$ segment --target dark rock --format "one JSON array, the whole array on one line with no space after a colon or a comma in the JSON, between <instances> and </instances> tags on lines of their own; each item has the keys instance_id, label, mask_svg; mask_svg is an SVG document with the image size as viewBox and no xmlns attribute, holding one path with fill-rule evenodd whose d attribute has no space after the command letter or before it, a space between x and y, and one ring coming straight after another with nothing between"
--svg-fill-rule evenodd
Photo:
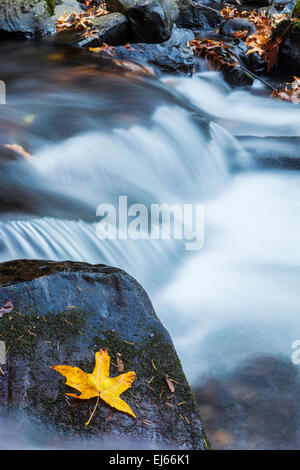
<instances>
[{"instance_id":1,"label":"dark rock","mask_svg":"<svg viewBox=\"0 0 300 470\"><path fill-rule=\"evenodd\" d=\"M234 52L239 59L240 63L246 67L249 70L256 74L260 74L266 72L267 68L266 63L262 57L260 57L258 53L254 53L248 54L247 53L249 49L247 45L243 41L239 41L237 45L233 49Z\"/></svg>"},{"instance_id":2,"label":"dark rock","mask_svg":"<svg viewBox=\"0 0 300 470\"><path fill-rule=\"evenodd\" d=\"M279 9L283 8L287 5L292 4L290 3L294 3L290 1L292 0L273 0L272 2L272 6L277 8Z\"/></svg>"},{"instance_id":3,"label":"dark rock","mask_svg":"<svg viewBox=\"0 0 300 470\"><path fill-rule=\"evenodd\" d=\"M154 43L163 42L169 39L171 35L174 21L178 14L177 3L173 0L107 0L107 10L114 12L119 11L128 17L131 35L131 42L139 42Z\"/></svg>"},{"instance_id":4,"label":"dark rock","mask_svg":"<svg viewBox=\"0 0 300 470\"><path fill-rule=\"evenodd\" d=\"M132 44L130 48L120 47L116 48L115 53L115 58L122 60L132 60L139 63L146 64L152 64L164 72L168 73L191 74L193 70L194 62L194 57L192 49L187 46L187 43L194 38L194 34L189 30L178 28L174 26L171 38L167 41L163 43L155 44L142 43Z\"/></svg>"},{"instance_id":5,"label":"dark rock","mask_svg":"<svg viewBox=\"0 0 300 470\"><path fill-rule=\"evenodd\" d=\"M179 14L175 24L180 27L201 30L205 30L216 29L222 21L222 17L219 12L215 9L207 5L200 4L195 1L191 0L180 0L179 7Z\"/></svg>"},{"instance_id":6,"label":"dark rock","mask_svg":"<svg viewBox=\"0 0 300 470\"><path fill-rule=\"evenodd\" d=\"M0 306L10 299L14 306L14 310L0 319L0 339L5 342L8 351L6 366L2 366L5 375L0 374L0 406L4 409L10 408L16 417L19 413L26 414L39 423L55 427L56 431L67 438L93 436L101 442L102 438L114 439L122 435L136 441L153 441L157 444L188 449L205 449L207 445L197 406L192 395L170 336L157 317L146 293L134 279L123 271L101 265L89 265L85 263L33 261L20 260L1 264L0 275ZM88 372L93 371L95 351L108 347L112 363L116 363L116 356L119 352L125 365L125 372L132 370L136 372L137 376L131 390L125 392L122 397L136 413L137 419L116 411L111 415L112 409L102 401L93 417L92 426L84 427L96 400L71 400L68 406L64 393L74 391L65 385L65 379L49 367L60 364L76 366ZM166 406L167 398L170 394L165 378L166 374L176 381L174 403L185 402L181 408ZM112 364L110 370L110 376L120 375ZM151 378L151 387L147 384ZM180 414L188 419L181 419Z\"/></svg>"},{"instance_id":7,"label":"dark rock","mask_svg":"<svg viewBox=\"0 0 300 470\"><path fill-rule=\"evenodd\" d=\"M273 40L277 37L281 37L283 38L280 46L278 58L278 68L288 70L295 74L300 74L300 29L297 24L293 24L288 20L282 20L278 25L276 29L273 34Z\"/></svg>"},{"instance_id":8,"label":"dark rock","mask_svg":"<svg viewBox=\"0 0 300 470\"><path fill-rule=\"evenodd\" d=\"M244 5L250 5L255 7L260 6L267 6L272 4L273 0L243 0L242 3Z\"/></svg>"},{"instance_id":9,"label":"dark rock","mask_svg":"<svg viewBox=\"0 0 300 470\"><path fill-rule=\"evenodd\" d=\"M84 37L81 31L79 31L74 28L66 29L56 34L56 39L66 44L70 44L82 47L94 47L101 46L103 42L113 46L116 45L126 44L129 39L127 26L128 22L127 18L121 13L112 13L107 15L98 17L92 20L91 30L96 34L88 37Z\"/></svg>"},{"instance_id":10,"label":"dark rock","mask_svg":"<svg viewBox=\"0 0 300 470\"><path fill-rule=\"evenodd\" d=\"M256 52L248 55L244 55L243 62L247 68L248 69L252 72L258 75L265 73L267 70L267 65L263 58L257 53Z\"/></svg>"},{"instance_id":11,"label":"dark rock","mask_svg":"<svg viewBox=\"0 0 300 470\"><path fill-rule=\"evenodd\" d=\"M231 19L222 21L222 22L219 29L220 34L228 36L234 36L234 33L240 31L247 31L249 35L253 34L256 30L256 28L254 24L244 19L240 19L236 18L237 19Z\"/></svg>"},{"instance_id":12,"label":"dark rock","mask_svg":"<svg viewBox=\"0 0 300 470\"><path fill-rule=\"evenodd\" d=\"M234 88L241 87L250 86L253 84L254 78L248 73L241 68L239 67L234 67L236 66L230 67L225 66L221 68L221 70L225 80L230 86Z\"/></svg>"}]
</instances>

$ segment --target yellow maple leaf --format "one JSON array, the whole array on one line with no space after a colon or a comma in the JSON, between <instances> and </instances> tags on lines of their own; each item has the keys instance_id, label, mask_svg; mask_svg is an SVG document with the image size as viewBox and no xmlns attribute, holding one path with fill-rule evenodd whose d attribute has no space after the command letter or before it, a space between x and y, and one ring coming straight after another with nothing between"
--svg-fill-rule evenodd
<instances>
[{"instance_id":1,"label":"yellow maple leaf","mask_svg":"<svg viewBox=\"0 0 300 470\"><path fill-rule=\"evenodd\" d=\"M50 366L55 370L67 378L66 384L80 392L80 395L68 393L66 395L81 399L89 399L97 396L97 405L100 398L111 406L132 416L136 417L130 407L119 396L129 388L130 388L135 379L136 375L134 371L131 371L113 378L109 378L110 357L107 351L100 349L95 355L95 367L92 373L86 373L79 368L65 365ZM90 421L96 408L94 410L86 426Z\"/></svg>"}]
</instances>

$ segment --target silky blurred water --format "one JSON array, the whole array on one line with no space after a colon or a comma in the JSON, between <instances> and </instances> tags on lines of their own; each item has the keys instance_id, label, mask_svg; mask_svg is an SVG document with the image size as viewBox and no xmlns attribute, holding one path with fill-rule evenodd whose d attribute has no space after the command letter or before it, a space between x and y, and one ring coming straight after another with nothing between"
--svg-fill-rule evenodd
<instances>
[{"instance_id":1,"label":"silky blurred water","mask_svg":"<svg viewBox=\"0 0 300 470\"><path fill-rule=\"evenodd\" d=\"M300 448L300 420L293 407L299 392L298 367L291 362L291 344L300 334L299 306L300 175L292 169L262 169L234 136L300 136L300 111L298 107L257 95L246 90L232 91L215 72L203 72L192 78L163 77L159 80L140 77L115 69L110 61L96 62L88 55L66 55L65 50L53 51L51 44L43 47L32 44L17 50L7 43L0 68L0 78L7 81L8 100L0 119L0 142L24 146L34 157L29 160L8 158L4 151L0 163L1 200L0 237L0 261L21 258L62 260L67 259L107 264L123 268L135 277L147 291L159 316L171 334L189 380L194 387L212 443L221 448ZM96 207L103 202L117 203L119 195L127 195L130 203L205 203L205 240L203 249L198 252L186 252L183 242L175 240L99 240L96 236ZM267 154L268 148L262 139L260 151Z\"/></svg>"}]
</instances>

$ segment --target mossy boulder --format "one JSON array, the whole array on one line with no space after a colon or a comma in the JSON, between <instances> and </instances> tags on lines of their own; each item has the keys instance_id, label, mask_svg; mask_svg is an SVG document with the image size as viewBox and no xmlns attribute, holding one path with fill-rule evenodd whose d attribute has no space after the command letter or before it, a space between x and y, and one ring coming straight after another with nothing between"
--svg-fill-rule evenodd
<instances>
[{"instance_id":1,"label":"mossy boulder","mask_svg":"<svg viewBox=\"0 0 300 470\"><path fill-rule=\"evenodd\" d=\"M14 310L0 317L0 340L5 342L7 352L6 363L1 365L4 375L0 374L0 404L2 411L9 409L14 416L24 413L59 433L63 438L94 437L111 439L125 436L135 441L147 443L154 440L157 445L184 448L204 449L208 447L198 410L170 337L156 315L145 291L133 278L121 270L101 265L90 265L83 263L65 262L27 261L22 260L0 264L0 307L9 300L14 304ZM49 367L54 365L65 364L79 367L88 373L93 370L95 352L102 348L107 348L111 357L111 376L119 375L115 366L119 353L125 365L124 371L134 370L137 376L132 388L122 395L136 415L136 419L114 410L101 401L90 426L84 426L95 404L95 399L85 400L72 399L66 403L65 392L77 392L65 385L65 379ZM174 380L175 392L169 391L166 375Z\"/></svg>"},{"instance_id":2,"label":"mossy boulder","mask_svg":"<svg viewBox=\"0 0 300 470\"><path fill-rule=\"evenodd\" d=\"M56 23L57 17L65 11L70 12L75 10L79 12L81 9L80 3L76 0L1 0L0 5L0 34L16 34L28 37L45 36L54 34L56 29Z\"/></svg>"}]
</instances>

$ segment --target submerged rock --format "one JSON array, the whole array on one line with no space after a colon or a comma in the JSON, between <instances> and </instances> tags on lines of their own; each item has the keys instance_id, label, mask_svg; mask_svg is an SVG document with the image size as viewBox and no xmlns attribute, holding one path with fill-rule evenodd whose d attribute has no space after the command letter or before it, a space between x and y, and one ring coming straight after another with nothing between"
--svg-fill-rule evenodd
<instances>
[{"instance_id":1,"label":"submerged rock","mask_svg":"<svg viewBox=\"0 0 300 470\"><path fill-rule=\"evenodd\" d=\"M300 415L298 401L300 390L300 383L299 366L293 364L290 358L266 356L250 358L242 364L217 378L211 377L194 389L194 392L207 426L207 431L214 447L218 449L249 449L250 445L254 449L298 449L300 444L299 439L299 422Z\"/></svg>"},{"instance_id":2,"label":"submerged rock","mask_svg":"<svg viewBox=\"0 0 300 470\"><path fill-rule=\"evenodd\" d=\"M0 273L0 306L10 300L14 306L14 310L0 319L0 339L5 342L7 351L6 365L1 366L5 375L0 374L0 405L2 409L10 408L16 416L25 413L38 422L55 429L63 438L90 437L110 439L125 436L135 441L153 441L157 444L188 449L205 449L207 445L198 410L170 337L156 315L147 294L135 280L123 271L102 265L89 265L85 263L64 262L22 261L2 263ZM75 391L65 385L65 379L49 367L54 365L65 364L78 367L87 372L93 371L95 351L108 347L111 358L110 376L120 375L114 365L119 353L125 366L124 372L134 370L137 376L132 388L121 395L136 414L136 419L113 409L101 401L90 426L85 426L97 399L81 400L72 397L67 404L65 393ZM166 379L166 374L174 380L175 392L171 394Z\"/></svg>"},{"instance_id":3,"label":"submerged rock","mask_svg":"<svg viewBox=\"0 0 300 470\"><path fill-rule=\"evenodd\" d=\"M107 0L107 10L114 12L121 12L128 17L131 36L131 42L138 42L157 43L165 41L169 39L171 35L174 21L178 15L177 2L174 0Z\"/></svg>"},{"instance_id":4,"label":"submerged rock","mask_svg":"<svg viewBox=\"0 0 300 470\"><path fill-rule=\"evenodd\" d=\"M95 47L100 46L104 43L107 43L111 45L120 45L125 44L129 41L127 24L128 22L126 17L120 13L113 13L102 16L92 19L91 33L87 37L80 31L75 28L66 29L56 34L55 38L65 44L70 44L82 47Z\"/></svg>"}]
</instances>

